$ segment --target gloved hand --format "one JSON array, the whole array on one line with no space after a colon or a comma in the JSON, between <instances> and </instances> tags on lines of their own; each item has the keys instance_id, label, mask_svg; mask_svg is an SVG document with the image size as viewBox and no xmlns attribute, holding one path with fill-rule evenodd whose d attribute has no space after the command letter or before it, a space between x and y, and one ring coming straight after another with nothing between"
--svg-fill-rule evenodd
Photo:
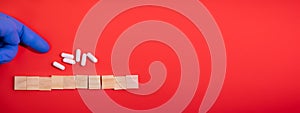
<instances>
[{"instance_id":1,"label":"gloved hand","mask_svg":"<svg viewBox=\"0 0 300 113\"><path fill-rule=\"evenodd\" d=\"M6 63L10 61L16 56L18 49L18 45L20 44L24 46L28 47L40 53L44 53L49 51L49 46L47 42L38 35L35 33L30 29L15 19L7 15L0 12L0 64Z\"/></svg>"}]
</instances>

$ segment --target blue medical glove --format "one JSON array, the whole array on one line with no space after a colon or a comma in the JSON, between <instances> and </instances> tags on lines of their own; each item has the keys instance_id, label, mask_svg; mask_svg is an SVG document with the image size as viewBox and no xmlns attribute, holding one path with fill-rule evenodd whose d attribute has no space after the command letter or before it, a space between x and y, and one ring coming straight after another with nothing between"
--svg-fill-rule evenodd
<instances>
[{"instance_id":1,"label":"blue medical glove","mask_svg":"<svg viewBox=\"0 0 300 113\"><path fill-rule=\"evenodd\" d=\"M0 12L0 64L6 63L10 61L16 56L18 49L18 45L20 44L36 51L42 53L48 52L50 47L49 46L47 42L38 35L35 33L30 29L15 19L7 15Z\"/></svg>"}]
</instances>

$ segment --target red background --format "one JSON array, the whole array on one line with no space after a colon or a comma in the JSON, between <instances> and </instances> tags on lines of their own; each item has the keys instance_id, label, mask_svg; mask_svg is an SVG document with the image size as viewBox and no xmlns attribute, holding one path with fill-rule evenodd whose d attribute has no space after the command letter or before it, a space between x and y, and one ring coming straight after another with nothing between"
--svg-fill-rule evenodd
<instances>
[{"instance_id":1,"label":"red background","mask_svg":"<svg viewBox=\"0 0 300 113\"><path fill-rule=\"evenodd\" d=\"M300 2L295 0L254 0L250 1L230 0L225 1L219 0L201 0L211 13L218 24L222 32L225 43L227 55L227 72L225 81L220 95L210 112L215 113L224 112L229 113L252 112L300 112L300 76L300 50L299 46L300 38L299 28L300 22ZM8 0L0 0L0 11L10 15L16 18L31 28L47 40L50 44L51 48L50 52L43 54L38 54L24 48L20 47L17 57L11 63L0 65L0 112L90 112L81 99L76 90L70 90L46 92L34 91L13 91L13 76L18 75L30 75L47 76L52 74L67 75L72 74L71 66L67 66L66 71L59 71L51 66L52 61L56 60L60 60L59 54L63 51L72 51L74 37L77 29L82 19L86 13L98 0L79 0L75 1L67 0ZM199 104L192 104L194 108L198 108Z\"/></svg>"}]
</instances>

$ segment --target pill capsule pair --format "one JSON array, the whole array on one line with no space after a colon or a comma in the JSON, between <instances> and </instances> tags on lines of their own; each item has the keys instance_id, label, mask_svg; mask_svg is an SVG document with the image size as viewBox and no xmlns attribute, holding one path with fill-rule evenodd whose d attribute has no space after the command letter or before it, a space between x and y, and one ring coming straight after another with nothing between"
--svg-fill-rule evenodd
<instances>
[{"instance_id":1,"label":"pill capsule pair","mask_svg":"<svg viewBox=\"0 0 300 113\"><path fill-rule=\"evenodd\" d=\"M89 58L93 63L97 63L98 61L98 59L91 53L90 52L82 54L81 62L81 66L85 66L86 64L86 59Z\"/></svg>"}]
</instances>

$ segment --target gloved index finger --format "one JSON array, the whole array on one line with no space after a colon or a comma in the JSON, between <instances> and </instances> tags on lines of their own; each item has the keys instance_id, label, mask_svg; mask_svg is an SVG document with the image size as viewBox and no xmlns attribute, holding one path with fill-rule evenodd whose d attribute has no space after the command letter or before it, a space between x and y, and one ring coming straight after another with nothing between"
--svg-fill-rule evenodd
<instances>
[{"instance_id":1,"label":"gloved index finger","mask_svg":"<svg viewBox=\"0 0 300 113\"><path fill-rule=\"evenodd\" d=\"M21 44L23 44L30 47L31 48L37 51L38 52L44 53L49 51L50 48L47 42L37 34L32 31L32 30L25 26L24 26L22 30L23 30L23 32L20 38L21 40Z\"/></svg>"},{"instance_id":2,"label":"gloved index finger","mask_svg":"<svg viewBox=\"0 0 300 113\"><path fill-rule=\"evenodd\" d=\"M37 34L31 30L31 29L24 25L22 23L15 19L9 16L2 13L0 13L0 16L4 16L15 23L16 27L19 37L21 44L25 45L37 51L38 52L45 53L43 52L48 52L50 47L49 46L47 42Z\"/></svg>"}]
</instances>

